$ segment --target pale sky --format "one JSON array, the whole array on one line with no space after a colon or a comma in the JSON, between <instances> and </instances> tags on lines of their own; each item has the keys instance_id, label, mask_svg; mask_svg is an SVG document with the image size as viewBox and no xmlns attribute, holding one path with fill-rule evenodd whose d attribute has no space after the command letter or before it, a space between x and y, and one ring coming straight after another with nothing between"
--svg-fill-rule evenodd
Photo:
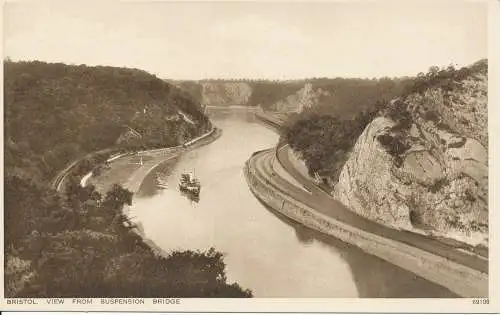
<instances>
[{"instance_id":1,"label":"pale sky","mask_svg":"<svg viewBox=\"0 0 500 315\"><path fill-rule=\"evenodd\" d=\"M425 71L432 65L444 66L451 63L466 65L487 57L487 3L456 0L450 1L435 1L307 2L178 2L70 1L60 2L39 0L28 2L7 2L4 7L4 55L14 60L37 60L75 64L122 66L143 69L162 78L179 79L224 78L262 78L285 79L311 77L370 77L413 75Z\"/></svg>"}]
</instances>

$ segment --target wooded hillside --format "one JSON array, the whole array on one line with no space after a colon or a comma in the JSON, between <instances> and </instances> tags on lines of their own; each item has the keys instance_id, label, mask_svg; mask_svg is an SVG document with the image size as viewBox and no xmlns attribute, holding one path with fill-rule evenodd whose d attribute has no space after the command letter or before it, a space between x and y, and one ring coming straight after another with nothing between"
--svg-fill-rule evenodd
<instances>
[{"instance_id":1,"label":"wooded hillside","mask_svg":"<svg viewBox=\"0 0 500 315\"><path fill-rule=\"evenodd\" d=\"M133 69L106 67L70 66L63 64L51 64L36 61L32 62L5 62L4 72L5 84L5 161L7 173L35 176L47 180L70 161L89 152L113 146L126 126L144 130L154 128L158 132L147 132L144 145L165 146L175 144L184 138L192 138L208 130L210 123L201 111L199 104L187 93L141 70ZM169 116L178 115L179 110L189 115L196 125L189 124L181 120L166 120ZM180 124L185 127L182 135L174 134L171 130L180 130ZM144 115L154 117L145 122Z\"/></svg>"}]
</instances>

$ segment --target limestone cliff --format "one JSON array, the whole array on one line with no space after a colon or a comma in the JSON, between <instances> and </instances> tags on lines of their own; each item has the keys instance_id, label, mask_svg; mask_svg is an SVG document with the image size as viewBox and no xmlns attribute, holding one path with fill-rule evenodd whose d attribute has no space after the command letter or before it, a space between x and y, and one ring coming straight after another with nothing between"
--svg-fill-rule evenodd
<instances>
[{"instance_id":1,"label":"limestone cliff","mask_svg":"<svg viewBox=\"0 0 500 315\"><path fill-rule=\"evenodd\" d=\"M431 73L416 91L393 101L388 109L370 123L359 138L341 172L338 183L334 186L334 196L355 212L389 226L445 236L470 243L488 245L488 145L487 122L487 62L483 61L468 68Z\"/></svg>"},{"instance_id":2,"label":"limestone cliff","mask_svg":"<svg viewBox=\"0 0 500 315\"><path fill-rule=\"evenodd\" d=\"M319 103L319 98L329 93L320 89L315 89L311 83L305 83L303 87L295 93L288 96L280 100L271 106L271 110L281 112L301 112L303 109L312 107Z\"/></svg>"},{"instance_id":3,"label":"limestone cliff","mask_svg":"<svg viewBox=\"0 0 500 315\"><path fill-rule=\"evenodd\" d=\"M215 82L207 82L205 83L201 83L201 103L205 105L211 106L232 105L245 105L247 104L252 92L252 88L248 83L240 82L225 82L221 83Z\"/></svg>"}]
</instances>

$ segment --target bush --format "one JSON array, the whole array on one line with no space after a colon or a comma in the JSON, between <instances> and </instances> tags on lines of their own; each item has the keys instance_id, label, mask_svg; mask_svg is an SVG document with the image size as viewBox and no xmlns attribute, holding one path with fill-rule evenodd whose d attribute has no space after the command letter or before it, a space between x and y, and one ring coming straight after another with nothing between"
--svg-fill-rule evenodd
<instances>
[{"instance_id":1,"label":"bush","mask_svg":"<svg viewBox=\"0 0 500 315\"><path fill-rule=\"evenodd\" d=\"M466 199L471 202L475 202L477 199L475 195L474 195L468 188L465 192Z\"/></svg>"},{"instance_id":2,"label":"bush","mask_svg":"<svg viewBox=\"0 0 500 315\"><path fill-rule=\"evenodd\" d=\"M451 127L451 126L446 123L442 121L438 123L437 122L437 127L442 130L452 133L454 133L454 131Z\"/></svg>"},{"instance_id":3,"label":"bush","mask_svg":"<svg viewBox=\"0 0 500 315\"><path fill-rule=\"evenodd\" d=\"M440 120L439 115L439 113L435 110L429 110L425 112L424 117L427 121L428 120L432 121L436 123Z\"/></svg>"},{"instance_id":4,"label":"bush","mask_svg":"<svg viewBox=\"0 0 500 315\"><path fill-rule=\"evenodd\" d=\"M452 143L450 143L448 144L448 148L460 148L464 146L467 141L467 138L463 137L460 141Z\"/></svg>"},{"instance_id":5,"label":"bush","mask_svg":"<svg viewBox=\"0 0 500 315\"><path fill-rule=\"evenodd\" d=\"M399 156L408 150L410 147L403 142L399 136L393 136L386 134L381 135L377 136L377 139L382 146L386 149L386 151L394 157Z\"/></svg>"},{"instance_id":6,"label":"bush","mask_svg":"<svg viewBox=\"0 0 500 315\"><path fill-rule=\"evenodd\" d=\"M442 187L449 184L449 180L445 178L442 178L434 182L434 184L429 187L428 190L433 193L436 193L442 189Z\"/></svg>"},{"instance_id":7,"label":"bush","mask_svg":"<svg viewBox=\"0 0 500 315\"><path fill-rule=\"evenodd\" d=\"M413 123L413 119L411 113L408 111L406 103L403 101L398 99L391 104L384 110L381 112L384 116L388 117L397 124L391 129L395 131L404 130L408 130Z\"/></svg>"}]
</instances>

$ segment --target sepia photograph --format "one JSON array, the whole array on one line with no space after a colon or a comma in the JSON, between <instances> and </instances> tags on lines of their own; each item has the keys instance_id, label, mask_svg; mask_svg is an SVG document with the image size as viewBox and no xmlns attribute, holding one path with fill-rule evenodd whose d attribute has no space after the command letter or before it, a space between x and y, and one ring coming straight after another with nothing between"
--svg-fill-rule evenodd
<instances>
[{"instance_id":1,"label":"sepia photograph","mask_svg":"<svg viewBox=\"0 0 500 315\"><path fill-rule=\"evenodd\" d=\"M51 304L65 304L80 308L116 305L147 308L148 303L162 306L189 302L183 298L300 299L349 299L353 301L395 299L469 299L471 304L488 305L493 292L490 286L490 213L488 103L489 1L115 1L5 1L3 8L3 307L47 307Z\"/></svg>"}]
</instances>

